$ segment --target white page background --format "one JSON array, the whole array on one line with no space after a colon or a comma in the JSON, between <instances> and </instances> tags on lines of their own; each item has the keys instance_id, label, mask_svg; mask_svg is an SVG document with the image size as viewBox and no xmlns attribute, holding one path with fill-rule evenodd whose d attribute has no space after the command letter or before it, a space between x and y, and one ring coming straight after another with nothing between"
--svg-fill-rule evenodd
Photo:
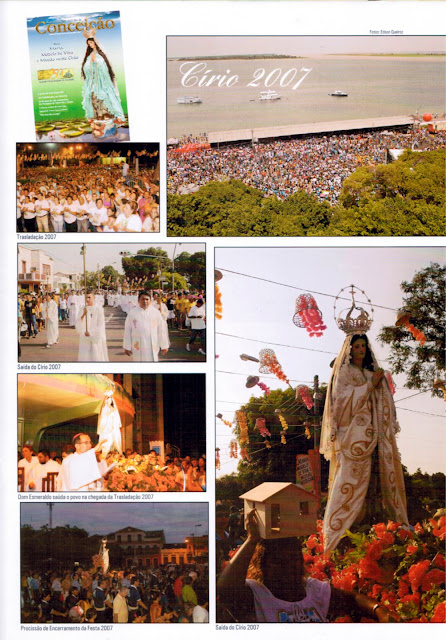
<instances>
[{"instance_id":1,"label":"white page background","mask_svg":"<svg viewBox=\"0 0 446 640\"><path fill-rule=\"evenodd\" d=\"M179 2L144 1L122 2L37 2L0 1L0 62L1 84L0 114L2 209L1 261L2 349L1 353L3 438L1 451L2 521L0 547L3 551L1 591L0 637L9 639L27 635L33 638L73 636L77 638L96 633L105 639L130 634L137 640L161 634L170 638L174 635L197 639L238 632L264 638L280 632L272 625L260 625L260 630L219 630L215 623L215 572L213 567L214 441L214 382L213 323L208 323L208 362L192 367L185 363L172 364L160 363L155 370L159 372L207 372L207 432L208 490L206 494L181 496L186 501L209 501L210 625L148 627L144 625L114 626L113 631L71 630L64 631L57 625L37 632L20 626L20 569L19 502L16 489L17 413L16 289L17 237L15 230L15 143L35 140L26 21L26 17L89 12L116 9L120 10L131 142L160 142L161 158L161 233L153 242L171 241L165 237L165 103L166 35L368 35L371 29L401 30L406 35L443 35L445 30L446 14L444 2L368 2L364 0L345 2L190 2L186 0ZM404 629L386 626L379 629L371 625L331 625L296 627L284 625L280 630L281 635L290 637L300 633L320 638L360 635L365 639L392 635L410 637L423 632L418 625L405 625ZM443 246L443 240L427 238L365 239L343 238L297 238L294 244L298 246L408 246ZM212 238L206 239L207 251L209 305L212 301L213 246L269 246L292 245L291 239ZM63 364L60 372L136 372L132 364L81 365ZM155 494L154 502L177 502L178 494ZM60 234L56 243L81 240ZM99 233L94 242L111 241ZM136 233L129 242L142 242Z\"/></svg>"}]
</instances>

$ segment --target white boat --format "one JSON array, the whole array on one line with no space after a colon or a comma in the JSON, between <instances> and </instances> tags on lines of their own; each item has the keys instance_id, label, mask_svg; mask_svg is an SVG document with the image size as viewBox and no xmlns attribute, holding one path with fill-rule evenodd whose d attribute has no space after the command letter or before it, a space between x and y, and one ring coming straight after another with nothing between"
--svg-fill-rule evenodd
<instances>
[{"instance_id":1,"label":"white boat","mask_svg":"<svg viewBox=\"0 0 446 640\"><path fill-rule=\"evenodd\" d=\"M260 95L259 100L262 101L268 101L277 100L281 99L281 97L277 92L273 90L268 90L270 91L264 91L260 92Z\"/></svg>"},{"instance_id":2,"label":"white boat","mask_svg":"<svg viewBox=\"0 0 446 640\"><path fill-rule=\"evenodd\" d=\"M327 95L329 95L337 97L347 97L348 95L349 94L345 92L340 90L337 90L329 94Z\"/></svg>"},{"instance_id":3,"label":"white boat","mask_svg":"<svg viewBox=\"0 0 446 640\"><path fill-rule=\"evenodd\" d=\"M197 104L202 103L202 99L197 96L185 96L177 99L177 103L180 104Z\"/></svg>"}]
</instances>

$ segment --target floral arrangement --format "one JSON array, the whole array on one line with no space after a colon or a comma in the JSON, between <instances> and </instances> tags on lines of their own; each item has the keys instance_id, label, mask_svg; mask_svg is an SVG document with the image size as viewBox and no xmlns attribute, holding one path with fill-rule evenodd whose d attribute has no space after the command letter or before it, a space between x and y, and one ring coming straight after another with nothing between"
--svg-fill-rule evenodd
<instances>
[{"instance_id":1,"label":"floral arrangement","mask_svg":"<svg viewBox=\"0 0 446 640\"><path fill-rule=\"evenodd\" d=\"M153 456L137 454L128 458L124 458L118 457L116 466L107 477L105 484L105 490L113 492L154 492L179 491L179 487L175 483L175 474L174 470L163 468Z\"/></svg>"},{"instance_id":2,"label":"floral arrangement","mask_svg":"<svg viewBox=\"0 0 446 640\"><path fill-rule=\"evenodd\" d=\"M310 394L309 388L305 385L299 385L296 389L296 399L300 397L303 402L308 410L311 410L313 406L313 400Z\"/></svg>"},{"instance_id":3,"label":"floral arrangement","mask_svg":"<svg viewBox=\"0 0 446 640\"><path fill-rule=\"evenodd\" d=\"M298 327L306 329L310 337L314 336L319 337L323 336L323 331L328 327L323 323L322 314L313 296L309 294L302 294L296 299L295 314L293 317L293 323Z\"/></svg>"},{"instance_id":4,"label":"floral arrangement","mask_svg":"<svg viewBox=\"0 0 446 640\"><path fill-rule=\"evenodd\" d=\"M414 325L410 323L409 319L410 318L406 316L401 319L401 324L402 324L408 329L415 339L416 340L422 345L420 346L424 346L426 339L425 334L421 331L417 329Z\"/></svg>"},{"instance_id":5,"label":"floral arrangement","mask_svg":"<svg viewBox=\"0 0 446 640\"><path fill-rule=\"evenodd\" d=\"M96 554L92 556L92 562L95 569L102 568L103 570L103 559L102 555L98 554Z\"/></svg>"},{"instance_id":6,"label":"floral arrangement","mask_svg":"<svg viewBox=\"0 0 446 640\"><path fill-rule=\"evenodd\" d=\"M237 459L238 457L238 444L236 440L231 440L230 443L230 448L229 457L232 458Z\"/></svg>"},{"instance_id":7,"label":"floral arrangement","mask_svg":"<svg viewBox=\"0 0 446 640\"><path fill-rule=\"evenodd\" d=\"M264 391L265 395L270 395L271 392L269 387L264 383L262 382L258 382L257 385Z\"/></svg>"},{"instance_id":8,"label":"floral arrangement","mask_svg":"<svg viewBox=\"0 0 446 640\"><path fill-rule=\"evenodd\" d=\"M259 431L261 436L265 438L272 435L266 426L266 422L265 418L258 417L256 420L255 429L256 427Z\"/></svg>"},{"instance_id":9,"label":"floral arrangement","mask_svg":"<svg viewBox=\"0 0 446 640\"><path fill-rule=\"evenodd\" d=\"M324 554L322 527L322 521L318 521L317 532L306 539L303 545L303 555L306 568L309 575L320 580L330 580L333 587L349 591L355 590L367 595L396 613L403 622L446 622L445 583L445 561L446 517L442 515L416 524L412 531L393 521L375 524L367 531L356 533L346 532L351 546L345 551L344 539L332 555ZM334 622L353 622L350 616L337 617ZM368 618L362 618L360 622L377 622Z\"/></svg>"},{"instance_id":10,"label":"floral arrangement","mask_svg":"<svg viewBox=\"0 0 446 640\"><path fill-rule=\"evenodd\" d=\"M214 302L215 310L215 315L216 319L222 319L222 314L223 310L221 294L220 290L217 284L215 284L215 304Z\"/></svg>"},{"instance_id":11,"label":"floral arrangement","mask_svg":"<svg viewBox=\"0 0 446 640\"><path fill-rule=\"evenodd\" d=\"M261 365L260 372L268 372L274 374L278 379L283 381L289 385L289 380L285 374L273 350L267 349L263 349L260 353L260 357Z\"/></svg>"}]
</instances>

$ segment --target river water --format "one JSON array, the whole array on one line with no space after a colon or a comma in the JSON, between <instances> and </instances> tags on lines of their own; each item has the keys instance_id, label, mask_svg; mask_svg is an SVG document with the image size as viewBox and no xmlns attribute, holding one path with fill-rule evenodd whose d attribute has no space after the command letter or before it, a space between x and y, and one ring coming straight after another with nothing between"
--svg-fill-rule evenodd
<instances>
[{"instance_id":1,"label":"river water","mask_svg":"<svg viewBox=\"0 0 446 640\"><path fill-rule=\"evenodd\" d=\"M233 86L182 86L180 68L185 61L170 60L167 64L168 82L167 99L168 137L204 132L316 122L357 119L369 117L406 115L426 112L443 114L445 110L445 57L430 56L422 57L328 56L315 58L251 60L202 60L206 65L202 72L195 74L199 79L207 69L207 77L214 74L238 75L239 81ZM204 101L200 104L177 105L177 97L198 95ZM259 101L260 91L274 90L282 97L279 101ZM348 93L348 97L340 98L327 95L337 89ZM262 68L266 71L260 80L254 81L255 71ZM292 89L305 74L302 68L311 70L296 89ZM282 70L270 75L270 86L265 86L265 78L276 69ZM247 86L253 81L259 86Z\"/></svg>"}]
</instances>

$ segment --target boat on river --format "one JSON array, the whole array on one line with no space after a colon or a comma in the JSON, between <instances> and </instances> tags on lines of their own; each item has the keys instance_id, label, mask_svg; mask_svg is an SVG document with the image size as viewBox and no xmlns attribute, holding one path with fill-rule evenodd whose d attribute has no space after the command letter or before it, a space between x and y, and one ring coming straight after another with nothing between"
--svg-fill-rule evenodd
<instances>
[{"instance_id":1,"label":"boat on river","mask_svg":"<svg viewBox=\"0 0 446 640\"><path fill-rule=\"evenodd\" d=\"M177 99L177 103L180 104L198 104L202 103L202 99L197 96L184 96Z\"/></svg>"}]
</instances>

